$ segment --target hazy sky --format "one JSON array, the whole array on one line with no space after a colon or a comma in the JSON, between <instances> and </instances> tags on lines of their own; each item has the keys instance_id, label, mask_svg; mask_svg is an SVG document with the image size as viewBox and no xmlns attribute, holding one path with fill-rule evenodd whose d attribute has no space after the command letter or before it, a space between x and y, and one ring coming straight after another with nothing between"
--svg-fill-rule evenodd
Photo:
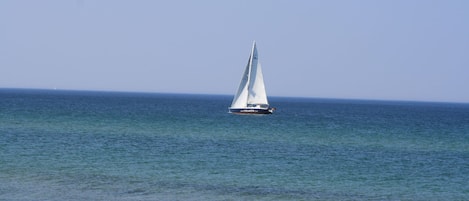
<instances>
[{"instance_id":1,"label":"hazy sky","mask_svg":"<svg viewBox=\"0 0 469 201\"><path fill-rule=\"evenodd\" d=\"M465 0L379 0L326 0L322 1L306 0L275 0L189 1L170 0L166 1L68 0L1 0L0 5L0 88L33 88L192 93L217 94L235 94L251 50L252 41L256 40L268 95L339 98L444 101L469 102L469 1Z\"/></svg>"}]
</instances>

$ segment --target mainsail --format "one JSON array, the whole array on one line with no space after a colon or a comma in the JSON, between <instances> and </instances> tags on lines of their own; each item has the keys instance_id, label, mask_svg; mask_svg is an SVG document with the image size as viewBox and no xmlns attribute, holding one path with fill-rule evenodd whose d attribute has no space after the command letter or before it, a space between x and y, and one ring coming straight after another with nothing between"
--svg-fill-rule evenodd
<instances>
[{"instance_id":1,"label":"mainsail","mask_svg":"<svg viewBox=\"0 0 469 201\"><path fill-rule=\"evenodd\" d=\"M251 53L237 92L234 98L232 103L231 108L244 108L252 106L260 105L262 107L268 107L268 102L262 73L261 64L259 63L257 50L255 41L253 45Z\"/></svg>"}]
</instances>

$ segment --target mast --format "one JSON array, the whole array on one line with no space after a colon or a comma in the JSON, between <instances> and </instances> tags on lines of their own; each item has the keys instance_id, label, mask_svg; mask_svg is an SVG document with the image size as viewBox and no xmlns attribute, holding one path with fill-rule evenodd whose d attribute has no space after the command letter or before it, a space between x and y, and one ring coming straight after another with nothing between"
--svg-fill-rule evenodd
<instances>
[{"instance_id":1,"label":"mast","mask_svg":"<svg viewBox=\"0 0 469 201\"><path fill-rule=\"evenodd\" d=\"M268 105L268 102L265 88L261 65L258 58L258 53L255 42L254 40L251 56L250 67L250 74L248 88L248 94L247 105L251 105L249 104L256 105Z\"/></svg>"},{"instance_id":2,"label":"mast","mask_svg":"<svg viewBox=\"0 0 469 201\"><path fill-rule=\"evenodd\" d=\"M252 81L252 63L255 56L257 60L257 54L256 56L254 55L256 48L256 43L254 39L253 43L250 56L249 59L249 67L248 71L249 71L248 77L247 88L248 94L246 98L246 105L245 105L246 107L248 103L249 105L249 99L250 95L249 94L250 90L250 86L252 86L251 79Z\"/></svg>"}]
</instances>

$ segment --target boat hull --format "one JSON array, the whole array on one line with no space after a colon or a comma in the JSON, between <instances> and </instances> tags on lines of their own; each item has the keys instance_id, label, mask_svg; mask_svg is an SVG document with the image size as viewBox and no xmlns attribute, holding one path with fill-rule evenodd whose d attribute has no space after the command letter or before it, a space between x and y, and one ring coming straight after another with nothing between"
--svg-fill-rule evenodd
<instances>
[{"instance_id":1,"label":"boat hull","mask_svg":"<svg viewBox=\"0 0 469 201\"><path fill-rule=\"evenodd\" d=\"M273 109L271 108L266 109L258 108L230 108L229 111L230 113L237 114L271 114L273 113Z\"/></svg>"}]
</instances>

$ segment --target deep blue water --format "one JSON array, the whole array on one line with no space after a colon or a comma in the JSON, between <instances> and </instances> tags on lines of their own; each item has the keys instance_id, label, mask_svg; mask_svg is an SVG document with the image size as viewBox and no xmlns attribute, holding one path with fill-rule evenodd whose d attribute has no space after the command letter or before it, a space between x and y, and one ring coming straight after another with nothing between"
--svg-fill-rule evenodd
<instances>
[{"instance_id":1,"label":"deep blue water","mask_svg":"<svg viewBox=\"0 0 469 201\"><path fill-rule=\"evenodd\" d=\"M469 200L469 104L314 99L271 97L270 104L278 109L275 114L263 116L244 116L227 114L232 96L133 93L0 89L0 200Z\"/></svg>"}]
</instances>

